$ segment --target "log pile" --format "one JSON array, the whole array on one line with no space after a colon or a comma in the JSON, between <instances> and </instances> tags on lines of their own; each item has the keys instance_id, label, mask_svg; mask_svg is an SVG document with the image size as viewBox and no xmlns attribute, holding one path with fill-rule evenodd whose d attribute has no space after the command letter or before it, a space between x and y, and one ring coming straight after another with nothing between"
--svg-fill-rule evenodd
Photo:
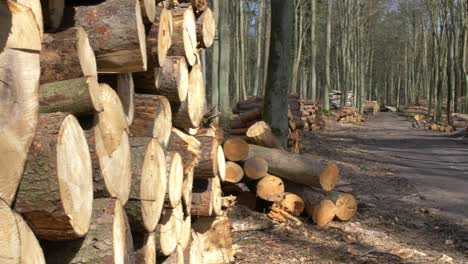
<instances>
[{"instance_id":1,"label":"log pile","mask_svg":"<svg viewBox=\"0 0 468 264\"><path fill-rule=\"evenodd\" d=\"M339 172L337 165L322 159L288 152L282 146L277 144L277 140L265 122L261 121L248 128L247 135L251 144L239 137L232 137L225 141L223 147L225 156L228 161L226 165L226 179L223 185L223 193L237 197L237 203L253 210L266 211L268 216L275 221L282 222L290 222L296 224L302 223L298 217L304 213L308 215L318 225L326 225L335 218L346 221L356 214L357 204L353 195L333 191L337 183Z\"/></svg>"},{"instance_id":2,"label":"log pile","mask_svg":"<svg viewBox=\"0 0 468 264\"><path fill-rule=\"evenodd\" d=\"M380 112L381 107L378 101L365 101L364 106L364 112L365 114L369 114L373 115L379 112Z\"/></svg>"},{"instance_id":3,"label":"log pile","mask_svg":"<svg viewBox=\"0 0 468 264\"><path fill-rule=\"evenodd\" d=\"M326 125L323 114L323 112L321 107L318 103L310 101L305 100L301 101L301 120L305 122L304 129L305 131L309 131L324 130Z\"/></svg>"},{"instance_id":4,"label":"log pile","mask_svg":"<svg viewBox=\"0 0 468 264\"><path fill-rule=\"evenodd\" d=\"M0 91L3 96L0 111L0 151L7 154L0 156L0 164L3 169L0 173L0 257L3 263L119 263L220 263L220 257L232 259L233 254L228 221L224 212L221 184L226 178L226 165L222 146L223 134L215 125L202 126L205 103L205 90L199 51L212 46L215 30L214 17L206 1L107 0L103 1L7 1L0 3L0 25L0 43ZM223 245L212 245L210 236L221 233L224 237ZM191 224L204 220L204 229ZM186 131L199 131L189 135ZM223 255L215 255L221 250Z\"/></svg>"},{"instance_id":5,"label":"log pile","mask_svg":"<svg viewBox=\"0 0 468 264\"><path fill-rule=\"evenodd\" d=\"M342 107L338 113L337 118L337 122L342 123L354 123L359 124L365 122L365 118L360 115L358 110L354 107Z\"/></svg>"},{"instance_id":6,"label":"log pile","mask_svg":"<svg viewBox=\"0 0 468 264\"><path fill-rule=\"evenodd\" d=\"M249 140L246 134L249 128L256 123L262 121L263 102L263 98L259 97L251 97L246 100L238 102L235 108L233 108L233 112L230 118L230 127L229 131L230 136L240 137L246 140ZM291 152L298 153L300 148L299 141L299 131L304 128L305 122L301 118L301 105L298 97L294 95L290 95L288 98L288 122L289 128L288 147Z\"/></svg>"}]
</instances>

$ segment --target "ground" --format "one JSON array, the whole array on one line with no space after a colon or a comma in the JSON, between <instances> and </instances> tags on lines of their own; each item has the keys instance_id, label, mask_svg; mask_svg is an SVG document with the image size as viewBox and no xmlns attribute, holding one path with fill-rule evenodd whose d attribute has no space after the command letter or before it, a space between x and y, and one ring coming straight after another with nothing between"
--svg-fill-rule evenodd
<instances>
[{"instance_id":1,"label":"ground","mask_svg":"<svg viewBox=\"0 0 468 264\"><path fill-rule=\"evenodd\" d=\"M304 222L303 226L278 225L262 230L234 233L234 241L239 248L236 258L236 263L468 263L468 140L449 134L428 131L412 128L411 123L404 118L392 113L380 113L366 118L367 122L362 125L339 124L329 121L327 131L315 133L305 133L301 142L304 146L304 155L318 156L337 162L342 170L339 189L356 194L359 201L358 215L349 222L334 222L326 228L317 228L306 218L301 218Z\"/></svg>"}]
</instances>

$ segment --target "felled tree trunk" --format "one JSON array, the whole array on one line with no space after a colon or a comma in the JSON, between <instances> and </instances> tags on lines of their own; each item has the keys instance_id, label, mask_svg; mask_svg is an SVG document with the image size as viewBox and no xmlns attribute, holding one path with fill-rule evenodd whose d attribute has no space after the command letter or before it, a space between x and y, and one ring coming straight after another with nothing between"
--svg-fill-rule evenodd
<instances>
[{"instance_id":1,"label":"felled tree trunk","mask_svg":"<svg viewBox=\"0 0 468 264\"><path fill-rule=\"evenodd\" d=\"M200 155L200 159L198 165L194 169L194 174L197 179L203 178L207 178L220 177L223 181L226 176L226 164L223 150L220 144L220 140L217 138L215 130L212 128L208 128L201 131L196 135L196 139L201 143Z\"/></svg>"},{"instance_id":2,"label":"felled tree trunk","mask_svg":"<svg viewBox=\"0 0 468 264\"><path fill-rule=\"evenodd\" d=\"M21 213L30 224L36 235L43 239L52 240L69 240L84 236L88 230L91 218L93 193L92 180L91 160L88 147L84 133L75 117L61 113L53 113L51 114L42 114L39 119L36 135L30 148L21 183L19 186L14 207L17 212Z\"/></svg>"},{"instance_id":3,"label":"felled tree trunk","mask_svg":"<svg viewBox=\"0 0 468 264\"><path fill-rule=\"evenodd\" d=\"M5 202L0 199L0 241L2 241L2 247L0 247L0 255L2 259L2 263L10 264L23 263L32 263L45 264L44 256L41 248L34 234L20 215L14 212Z\"/></svg>"},{"instance_id":4,"label":"felled tree trunk","mask_svg":"<svg viewBox=\"0 0 468 264\"><path fill-rule=\"evenodd\" d=\"M284 184L281 178L272 175L268 175L264 177L257 183L256 188L256 192L258 196L262 199L267 201L274 202L281 200L285 190Z\"/></svg>"},{"instance_id":5,"label":"felled tree trunk","mask_svg":"<svg viewBox=\"0 0 468 264\"><path fill-rule=\"evenodd\" d=\"M226 163L226 173L225 182L233 183L237 183L241 181L244 176L244 171L242 167L236 163L230 161Z\"/></svg>"},{"instance_id":6,"label":"felled tree trunk","mask_svg":"<svg viewBox=\"0 0 468 264\"><path fill-rule=\"evenodd\" d=\"M194 137L186 134L178 129L173 128L167 150L170 151L175 151L179 153L182 157L183 163L184 174L186 174L193 170L197 165L199 161L200 155L200 142Z\"/></svg>"},{"instance_id":7,"label":"felled tree trunk","mask_svg":"<svg viewBox=\"0 0 468 264\"><path fill-rule=\"evenodd\" d=\"M186 129L191 128L198 128L203 118L205 103L205 91L203 75L202 71L201 64L197 63L192 68L189 74L188 90L187 97L183 102L179 103L171 104L173 108L173 125L178 128Z\"/></svg>"},{"instance_id":8,"label":"felled tree trunk","mask_svg":"<svg viewBox=\"0 0 468 264\"><path fill-rule=\"evenodd\" d=\"M268 175L268 163L265 159L256 157L253 157L248 159L244 162L243 167L245 173L245 177L249 179L250 180L258 180Z\"/></svg>"},{"instance_id":9,"label":"felled tree trunk","mask_svg":"<svg viewBox=\"0 0 468 264\"><path fill-rule=\"evenodd\" d=\"M268 162L268 172L293 182L310 186L320 188L326 191L330 191L335 187L339 173L338 167L333 163L328 162L324 160L306 156L304 155L292 154L288 152L280 150L267 148L254 145L249 145L249 157L257 157L262 158Z\"/></svg>"},{"instance_id":10,"label":"felled tree trunk","mask_svg":"<svg viewBox=\"0 0 468 264\"><path fill-rule=\"evenodd\" d=\"M135 205L141 208L135 209L141 213L142 222L147 232L154 232L158 223L163 209L167 186L166 163L164 151L162 147L156 139L148 138L130 138L132 167L132 186L130 198L140 200Z\"/></svg>"},{"instance_id":11,"label":"felled tree trunk","mask_svg":"<svg viewBox=\"0 0 468 264\"><path fill-rule=\"evenodd\" d=\"M265 147L270 148L274 148L282 150L284 150L284 148L281 143L276 137L271 130L271 128L263 121L261 121L256 123L249 128L246 133L247 136L253 139L256 144Z\"/></svg>"},{"instance_id":12,"label":"felled tree trunk","mask_svg":"<svg viewBox=\"0 0 468 264\"><path fill-rule=\"evenodd\" d=\"M44 84L40 86L39 109L40 113L45 113L64 112L73 114L77 116L90 115L96 112L102 112L103 110L102 104L100 98L100 89L96 77L89 76L81 78L61 81Z\"/></svg>"},{"instance_id":13,"label":"felled tree trunk","mask_svg":"<svg viewBox=\"0 0 468 264\"><path fill-rule=\"evenodd\" d=\"M248 158L249 154L249 144L244 140L240 138L231 138L227 140L226 140L223 146L224 154L227 160L234 161L240 161L245 160Z\"/></svg>"},{"instance_id":14,"label":"felled tree trunk","mask_svg":"<svg viewBox=\"0 0 468 264\"><path fill-rule=\"evenodd\" d=\"M40 83L43 84L54 82L80 78L86 76L92 76L97 77L97 69L95 56L86 32L82 27L74 27L58 33L44 35L44 39L42 44L41 59L41 76Z\"/></svg>"},{"instance_id":15,"label":"felled tree trunk","mask_svg":"<svg viewBox=\"0 0 468 264\"><path fill-rule=\"evenodd\" d=\"M216 30L215 19L212 10L208 7L197 19L196 21L197 25L197 34L198 48L210 48L212 45L214 41Z\"/></svg>"},{"instance_id":16,"label":"felled tree trunk","mask_svg":"<svg viewBox=\"0 0 468 264\"><path fill-rule=\"evenodd\" d=\"M195 179L194 181L192 195L192 203L191 214L195 216L202 216L221 215L221 192L222 194L219 178L212 178L210 179Z\"/></svg>"},{"instance_id":17,"label":"felled tree trunk","mask_svg":"<svg viewBox=\"0 0 468 264\"><path fill-rule=\"evenodd\" d=\"M155 93L165 96L172 103L179 103L184 102L187 98L188 91L189 87L189 73L187 64L184 57L176 56L167 57L165 61L163 62L161 70L158 73L155 80L156 88Z\"/></svg>"},{"instance_id":18,"label":"felled tree trunk","mask_svg":"<svg viewBox=\"0 0 468 264\"><path fill-rule=\"evenodd\" d=\"M185 56L188 63L192 66L196 64L197 60L197 49L196 22L192 7L191 6L187 8L179 8L171 10L172 15L173 19L172 44L167 53L168 56Z\"/></svg>"},{"instance_id":19,"label":"felled tree trunk","mask_svg":"<svg viewBox=\"0 0 468 264\"><path fill-rule=\"evenodd\" d=\"M47 263L57 264L68 263L74 264L85 263L104 263L119 264L117 263L129 264L133 263L133 248L132 237L126 215L123 207L118 199L110 198L103 199L95 199L93 203L93 214L90 228L87 235L84 239L58 243L43 243L46 253L46 259Z\"/></svg>"},{"instance_id":20,"label":"felled tree trunk","mask_svg":"<svg viewBox=\"0 0 468 264\"><path fill-rule=\"evenodd\" d=\"M131 72L146 71L147 67L147 57L146 50L145 33L141 11L140 0L108 0L92 6L75 6L73 18L76 26L81 26L85 29L89 36L90 42L94 50L96 57L98 72L103 73L124 73Z\"/></svg>"},{"instance_id":21,"label":"felled tree trunk","mask_svg":"<svg viewBox=\"0 0 468 264\"><path fill-rule=\"evenodd\" d=\"M97 122L93 130L92 135L88 139L88 143L92 149L92 154L96 155L98 159L93 159L94 195L97 197L114 197L119 198L122 204L125 204L129 197L131 181L131 158L129 141L127 131L127 121L118 96L113 89L106 85L101 85L101 100L104 111L97 114Z\"/></svg>"},{"instance_id":22,"label":"felled tree trunk","mask_svg":"<svg viewBox=\"0 0 468 264\"><path fill-rule=\"evenodd\" d=\"M132 74L128 73L123 73L119 74L103 74L99 75L99 81L102 83L106 83L112 87L117 93L121 101L124 112L127 120L127 124L130 126L133 122L135 109L134 100L135 92L133 79Z\"/></svg>"}]
</instances>

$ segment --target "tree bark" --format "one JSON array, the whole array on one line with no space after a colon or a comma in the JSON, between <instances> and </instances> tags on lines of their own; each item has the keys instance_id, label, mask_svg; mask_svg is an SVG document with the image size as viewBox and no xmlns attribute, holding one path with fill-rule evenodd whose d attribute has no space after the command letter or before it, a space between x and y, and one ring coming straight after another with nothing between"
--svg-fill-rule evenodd
<instances>
[{"instance_id":1,"label":"tree bark","mask_svg":"<svg viewBox=\"0 0 468 264\"><path fill-rule=\"evenodd\" d=\"M39 111L43 113L64 112L73 114L77 116L90 115L96 112L103 112L103 107L100 98L100 89L96 77L89 76L76 79L67 80L44 84L40 86Z\"/></svg>"},{"instance_id":2,"label":"tree bark","mask_svg":"<svg viewBox=\"0 0 468 264\"><path fill-rule=\"evenodd\" d=\"M75 6L73 17L75 26L82 26L87 32L96 57L98 72L103 73L121 73L142 71L146 71L147 67L147 58L144 26L141 13L140 0L109 0L93 6Z\"/></svg>"},{"instance_id":3,"label":"tree bark","mask_svg":"<svg viewBox=\"0 0 468 264\"><path fill-rule=\"evenodd\" d=\"M133 249L132 236L125 211L119 200L111 198L105 199L95 199L93 203L93 214L90 228L85 238L66 242L47 242L43 243L46 253L46 259L47 263L57 264L68 263L74 264L85 263L108 263L115 264L120 263L125 264L129 264L133 263Z\"/></svg>"},{"instance_id":4,"label":"tree bark","mask_svg":"<svg viewBox=\"0 0 468 264\"><path fill-rule=\"evenodd\" d=\"M97 69L95 56L86 32L82 27L74 27L65 31L53 34L45 34L42 45L41 58L41 76L40 83L42 84L79 78L86 76L92 76L97 77Z\"/></svg>"},{"instance_id":5,"label":"tree bark","mask_svg":"<svg viewBox=\"0 0 468 264\"><path fill-rule=\"evenodd\" d=\"M291 153L275 149L270 149L254 145L249 145L249 157L256 157L265 159L268 163L268 172L293 182L319 188L328 191L332 190L336 184L339 172L338 168L335 163L330 163L324 160Z\"/></svg>"},{"instance_id":6,"label":"tree bark","mask_svg":"<svg viewBox=\"0 0 468 264\"><path fill-rule=\"evenodd\" d=\"M92 204L93 194L91 160L85 135L78 122L73 116L61 113L53 113L51 114L44 114L39 117L38 127L29 152L21 183L19 186L14 207L17 212L21 213L30 224L36 235L43 239L52 240L68 240L83 237L89 228L92 210Z\"/></svg>"},{"instance_id":7,"label":"tree bark","mask_svg":"<svg viewBox=\"0 0 468 264\"><path fill-rule=\"evenodd\" d=\"M230 104L229 94L230 80L229 76L230 72L231 59L231 42L230 37L232 33L231 30L229 20L231 10L230 9L230 5L231 1L227 0L218 0L219 4L219 38L219 68L217 69L219 74L218 83L217 85L219 93L218 102L218 109L222 114L220 118L220 125L224 128L229 128L229 115L231 111Z\"/></svg>"},{"instance_id":8,"label":"tree bark","mask_svg":"<svg viewBox=\"0 0 468 264\"><path fill-rule=\"evenodd\" d=\"M136 94L134 99L135 107L135 112L133 124L130 127L130 132L132 136L139 137L151 137L157 139L164 149L167 148L171 134L172 122L172 117L171 108L169 102L165 97L154 95Z\"/></svg>"}]
</instances>

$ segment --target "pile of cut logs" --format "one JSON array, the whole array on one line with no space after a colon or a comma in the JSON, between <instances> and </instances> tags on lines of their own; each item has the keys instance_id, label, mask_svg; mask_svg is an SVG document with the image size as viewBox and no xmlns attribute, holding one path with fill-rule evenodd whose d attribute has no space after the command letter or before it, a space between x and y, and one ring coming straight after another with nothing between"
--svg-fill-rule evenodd
<instances>
[{"instance_id":1,"label":"pile of cut logs","mask_svg":"<svg viewBox=\"0 0 468 264\"><path fill-rule=\"evenodd\" d=\"M337 118L337 122L344 123L357 123L357 124L365 122L365 118L360 115L358 110L354 107L342 107L338 113Z\"/></svg>"},{"instance_id":2,"label":"pile of cut logs","mask_svg":"<svg viewBox=\"0 0 468 264\"><path fill-rule=\"evenodd\" d=\"M254 124L262 120L263 102L263 98L259 97L251 97L243 101L238 102L236 106L233 110L233 113L230 118L230 126L229 135L242 138L248 142L249 139L246 134L249 128ZM292 152L299 153L299 130L303 129L305 123L301 119L301 108L298 97L294 95L290 95L288 98L288 118L289 130L288 147Z\"/></svg>"},{"instance_id":3,"label":"pile of cut logs","mask_svg":"<svg viewBox=\"0 0 468 264\"><path fill-rule=\"evenodd\" d=\"M225 161L222 148L223 135L216 126L200 127L205 109L205 91L199 50L210 47L214 39L215 27L213 15L205 0L118 0L96 1L48 1L7 0L0 2L0 101L0 168L0 263L102 263L157 263L200 263L218 263L232 258L229 224L222 209L221 182L225 177ZM213 246L213 236L218 237L222 227L224 252Z\"/></svg>"},{"instance_id":4,"label":"pile of cut logs","mask_svg":"<svg viewBox=\"0 0 468 264\"><path fill-rule=\"evenodd\" d=\"M305 131L309 131L324 130L326 125L326 123L324 119L322 109L320 105L318 103L310 101L302 100L301 103L301 120L305 122L304 129Z\"/></svg>"},{"instance_id":5,"label":"pile of cut logs","mask_svg":"<svg viewBox=\"0 0 468 264\"><path fill-rule=\"evenodd\" d=\"M313 220L317 224L322 226L327 224L335 218L346 221L353 217L358 209L355 197L351 194L337 192L333 191L337 183L339 172L337 165L322 159L309 156L296 154L285 151L265 122L261 121L251 126L247 131L247 135L253 144L248 144L243 138L230 138L224 142L224 153L227 160L226 167L226 177L223 186L223 192L237 197L237 202L252 209L268 210L268 216L275 221L300 224L301 220L297 217L305 211Z\"/></svg>"},{"instance_id":6,"label":"pile of cut logs","mask_svg":"<svg viewBox=\"0 0 468 264\"><path fill-rule=\"evenodd\" d=\"M372 115L377 113L380 112L381 107L378 101L366 101L364 104L364 113L367 114L372 114Z\"/></svg>"}]
</instances>

